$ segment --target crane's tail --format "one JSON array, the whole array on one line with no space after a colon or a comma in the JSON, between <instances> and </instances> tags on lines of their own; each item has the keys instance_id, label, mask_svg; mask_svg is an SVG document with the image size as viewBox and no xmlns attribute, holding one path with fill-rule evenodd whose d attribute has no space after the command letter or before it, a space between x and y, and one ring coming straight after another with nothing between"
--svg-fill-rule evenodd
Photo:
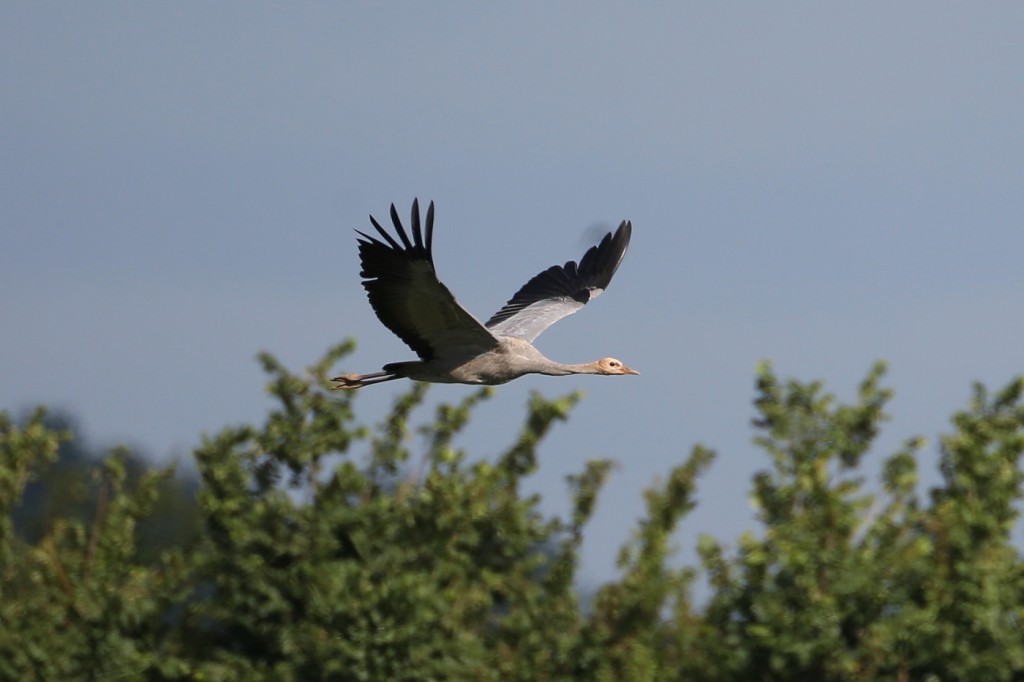
<instances>
[{"instance_id":1,"label":"crane's tail","mask_svg":"<svg viewBox=\"0 0 1024 682\"><path fill-rule=\"evenodd\" d=\"M360 388L365 386L401 378L399 376L385 371L367 374L348 374L332 378L331 390L348 390Z\"/></svg>"}]
</instances>

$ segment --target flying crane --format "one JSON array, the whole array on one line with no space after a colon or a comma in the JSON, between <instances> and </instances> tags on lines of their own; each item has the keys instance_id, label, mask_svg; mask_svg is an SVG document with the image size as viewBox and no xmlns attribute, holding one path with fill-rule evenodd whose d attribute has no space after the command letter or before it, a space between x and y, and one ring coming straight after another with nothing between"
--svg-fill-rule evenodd
<instances>
[{"instance_id":1,"label":"flying crane","mask_svg":"<svg viewBox=\"0 0 1024 682\"><path fill-rule=\"evenodd\" d=\"M390 213L398 241L370 215L370 220L381 239L358 231L362 281L372 307L380 321L419 355L419 360L390 363L375 373L342 375L333 379L332 389L352 389L401 378L427 382L500 385L527 374L558 376L577 374L622 375L640 374L614 358L606 357L591 363L565 364L548 359L531 344L547 327L582 308L606 289L625 254L631 237L631 222L625 221L584 254L578 264L573 261L550 267L529 280L499 311L483 325L462 307L436 275L432 254L434 203L429 203L423 232L417 199L412 204L411 241L392 203Z\"/></svg>"}]
</instances>

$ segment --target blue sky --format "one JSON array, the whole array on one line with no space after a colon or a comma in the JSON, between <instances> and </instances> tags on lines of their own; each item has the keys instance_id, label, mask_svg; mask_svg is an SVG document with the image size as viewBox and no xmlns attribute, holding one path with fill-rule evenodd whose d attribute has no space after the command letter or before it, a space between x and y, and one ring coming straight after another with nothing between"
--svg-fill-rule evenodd
<instances>
[{"instance_id":1,"label":"blue sky","mask_svg":"<svg viewBox=\"0 0 1024 682\"><path fill-rule=\"evenodd\" d=\"M413 197L437 202L435 254L440 275L468 309L486 320L533 273L581 255L598 229L633 220L633 244L611 287L595 304L547 331L537 344L550 358L573 363L613 355L642 372L640 378L526 378L504 387L480 410L461 443L476 456L492 457L512 441L531 388L552 396L583 388L587 397L546 443L533 485L550 513L567 511L564 478L592 458L611 457L619 464L601 499L586 548L584 577L610 578L615 553L642 512L641 491L700 442L720 453L678 538L685 559L702 531L728 540L752 525L748 479L769 462L750 445L754 366L767 357L783 375L822 380L846 400L875 358L891 362L892 414L870 466L912 434L931 437L921 465L930 475L938 456L935 440L976 379L998 387L1022 370L1024 215L1024 5L952 3L651 3L640 8L598 3L450 4L22 3L0 9L0 231L0 286L0 410L44 402L79 414L90 439L128 442L163 458L186 455L201 433L262 417L269 405L254 354L266 348L297 369L343 337L356 337L360 347L340 371L367 371L413 355L376 321L360 287L354 232L395 202L405 216ZM397 382L361 391L356 408L363 421L379 421L400 386ZM429 399L455 401L472 389L441 385Z\"/></svg>"}]
</instances>

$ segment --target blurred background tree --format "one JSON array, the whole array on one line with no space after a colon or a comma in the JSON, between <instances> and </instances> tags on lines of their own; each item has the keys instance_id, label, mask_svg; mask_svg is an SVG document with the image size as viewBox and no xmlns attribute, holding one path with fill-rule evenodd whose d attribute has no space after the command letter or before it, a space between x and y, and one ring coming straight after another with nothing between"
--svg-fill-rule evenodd
<instances>
[{"instance_id":1,"label":"blurred background tree","mask_svg":"<svg viewBox=\"0 0 1024 682\"><path fill-rule=\"evenodd\" d=\"M25 486L19 503L12 511L13 530L24 541L31 544L39 542L56 521L67 518L86 523L95 512L101 495L108 494L92 475L106 455L116 452L125 470L125 483L129 489L134 489L147 471L153 467L151 458L142 453L120 447L109 453L94 447L85 441L75 418L66 411L48 411L42 414L41 424L49 431L61 434L54 463L41 469ZM143 561L152 563L164 549L189 545L199 537L200 525L197 501L198 479L191 470L175 468L175 475L162 477L157 485L158 493L151 514L140 520L135 535L137 548ZM22 428L33 419L30 412L16 421Z\"/></svg>"}]
</instances>

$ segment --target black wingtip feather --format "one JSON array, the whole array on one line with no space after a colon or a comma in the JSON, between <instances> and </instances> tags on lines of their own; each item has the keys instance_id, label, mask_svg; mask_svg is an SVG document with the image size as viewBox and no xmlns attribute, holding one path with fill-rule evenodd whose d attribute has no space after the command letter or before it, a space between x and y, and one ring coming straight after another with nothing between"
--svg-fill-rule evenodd
<instances>
[{"instance_id":1,"label":"black wingtip feather","mask_svg":"<svg viewBox=\"0 0 1024 682\"><path fill-rule=\"evenodd\" d=\"M426 239L425 246L427 254L432 258L432 242L434 222L434 202L430 201L427 211L426 222Z\"/></svg>"},{"instance_id":2,"label":"black wingtip feather","mask_svg":"<svg viewBox=\"0 0 1024 682\"><path fill-rule=\"evenodd\" d=\"M381 226L371 214L370 219L371 223L386 242L394 249L401 249L400 245L391 237L389 233L385 231ZM372 241L377 242L377 240L364 234L363 236L365 236Z\"/></svg>"},{"instance_id":3,"label":"black wingtip feather","mask_svg":"<svg viewBox=\"0 0 1024 682\"><path fill-rule=\"evenodd\" d=\"M606 234L598 244L590 248L579 261L578 268L580 276L593 286L603 289L607 287L625 254L631 235L631 224L627 221L623 221L614 233L610 232Z\"/></svg>"},{"instance_id":4,"label":"black wingtip feather","mask_svg":"<svg viewBox=\"0 0 1024 682\"><path fill-rule=\"evenodd\" d=\"M411 226L413 241L414 245L418 247L422 246L423 242L421 226L420 214L419 210L418 199L414 198L411 211Z\"/></svg>"},{"instance_id":5,"label":"black wingtip feather","mask_svg":"<svg viewBox=\"0 0 1024 682\"><path fill-rule=\"evenodd\" d=\"M390 213L395 230L407 250L413 250L413 245L410 241L403 227L395 206L392 202L390 209ZM416 210L414 201L414 211Z\"/></svg>"}]
</instances>

